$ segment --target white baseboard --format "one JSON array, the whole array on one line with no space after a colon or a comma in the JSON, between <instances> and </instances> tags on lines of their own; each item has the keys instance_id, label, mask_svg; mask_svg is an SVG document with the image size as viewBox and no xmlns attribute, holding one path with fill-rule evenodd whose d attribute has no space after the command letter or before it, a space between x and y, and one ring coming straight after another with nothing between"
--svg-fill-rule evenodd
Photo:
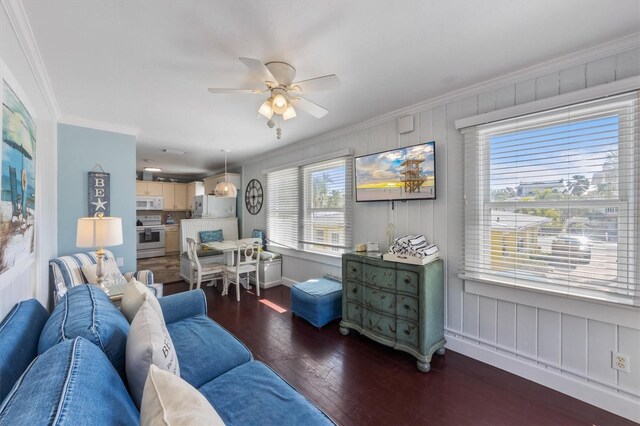
<instances>
[{"instance_id":1,"label":"white baseboard","mask_svg":"<svg viewBox=\"0 0 640 426\"><path fill-rule=\"evenodd\" d=\"M294 284L298 282L299 281L292 280L288 278L284 277L282 277L282 285L284 285L291 288Z\"/></svg>"},{"instance_id":2,"label":"white baseboard","mask_svg":"<svg viewBox=\"0 0 640 426\"><path fill-rule=\"evenodd\" d=\"M640 400L630 395L626 395L592 382L571 377L567 375L546 369L543 365L537 365L509 355L497 352L489 348L482 347L471 341L451 334L446 334L446 348L530 380L615 414L626 418L632 421L640 423Z\"/></svg>"}]
</instances>

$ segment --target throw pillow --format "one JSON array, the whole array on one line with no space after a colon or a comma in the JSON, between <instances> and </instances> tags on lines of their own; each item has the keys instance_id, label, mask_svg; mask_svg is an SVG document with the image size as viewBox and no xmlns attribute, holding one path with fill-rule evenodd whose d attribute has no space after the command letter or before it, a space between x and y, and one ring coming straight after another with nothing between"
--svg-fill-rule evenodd
<instances>
[{"instance_id":1,"label":"throw pillow","mask_svg":"<svg viewBox=\"0 0 640 426\"><path fill-rule=\"evenodd\" d=\"M110 259L108 260L104 260L104 282L106 287L109 287L117 285L126 285L127 281L126 280L120 271L114 259ZM82 265L82 271L87 283L93 284L97 283L97 264Z\"/></svg>"},{"instance_id":2,"label":"throw pillow","mask_svg":"<svg viewBox=\"0 0 640 426\"><path fill-rule=\"evenodd\" d=\"M132 278L126 286L121 301L121 311L130 323L132 322L136 314L144 302L144 294L149 294L148 301L156 313L161 318L163 318L162 310L157 299L151 290L145 285L133 278Z\"/></svg>"},{"instance_id":3,"label":"throw pillow","mask_svg":"<svg viewBox=\"0 0 640 426\"><path fill-rule=\"evenodd\" d=\"M178 359L173 343L163 320L158 316L148 300L151 296L146 292L143 296L145 300L132 321L126 344L126 370L129 387L132 398L136 405L140 408L145 383L150 365L155 365L164 370L179 376L180 374Z\"/></svg>"},{"instance_id":4,"label":"throw pillow","mask_svg":"<svg viewBox=\"0 0 640 426\"><path fill-rule=\"evenodd\" d=\"M262 250L266 250L267 249L266 244L267 246L266 236L266 232L262 230L254 229L251 236L253 238L260 238L262 243Z\"/></svg>"},{"instance_id":5,"label":"throw pillow","mask_svg":"<svg viewBox=\"0 0 640 426\"><path fill-rule=\"evenodd\" d=\"M203 395L186 381L151 364L144 388L140 413L140 425L144 426L161 424L166 425L224 425L223 420Z\"/></svg>"},{"instance_id":6,"label":"throw pillow","mask_svg":"<svg viewBox=\"0 0 640 426\"><path fill-rule=\"evenodd\" d=\"M223 241L223 233L222 229L217 229L219 230L201 231L199 232L200 242L202 243L206 243L219 241Z\"/></svg>"}]
</instances>

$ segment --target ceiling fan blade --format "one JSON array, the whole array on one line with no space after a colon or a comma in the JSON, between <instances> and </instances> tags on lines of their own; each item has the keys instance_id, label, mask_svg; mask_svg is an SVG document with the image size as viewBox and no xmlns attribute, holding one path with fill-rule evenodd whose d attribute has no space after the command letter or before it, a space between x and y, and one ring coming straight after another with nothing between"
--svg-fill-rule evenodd
<instances>
[{"instance_id":1,"label":"ceiling fan blade","mask_svg":"<svg viewBox=\"0 0 640 426\"><path fill-rule=\"evenodd\" d=\"M256 59L241 57L238 59L253 73L254 77L256 77L267 84L268 87L276 86L279 84L277 80L262 62Z\"/></svg>"},{"instance_id":2,"label":"ceiling fan blade","mask_svg":"<svg viewBox=\"0 0 640 426\"><path fill-rule=\"evenodd\" d=\"M259 94L267 92L267 90L257 89L241 89L219 88L210 88L207 90L211 93L218 94Z\"/></svg>"},{"instance_id":3,"label":"ceiling fan blade","mask_svg":"<svg viewBox=\"0 0 640 426\"><path fill-rule=\"evenodd\" d=\"M340 85L340 79L334 74L324 76L292 83L292 88L295 92L304 93L327 90L334 88Z\"/></svg>"},{"instance_id":4,"label":"ceiling fan blade","mask_svg":"<svg viewBox=\"0 0 640 426\"><path fill-rule=\"evenodd\" d=\"M300 97L292 97L291 102L297 107L298 107L309 114L317 118L321 118L325 116L328 112L328 110L304 98Z\"/></svg>"}]
</instances>

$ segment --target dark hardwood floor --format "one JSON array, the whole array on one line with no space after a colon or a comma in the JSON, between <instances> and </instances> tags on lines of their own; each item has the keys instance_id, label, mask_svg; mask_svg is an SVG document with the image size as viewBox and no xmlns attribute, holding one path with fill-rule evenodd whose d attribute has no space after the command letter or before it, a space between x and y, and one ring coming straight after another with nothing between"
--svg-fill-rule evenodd
<instances>
[{"instance_id":1,"label":"dark hardwood floor","mask_svg":"<svg viewBox=\"0 0 640 426\"><path fill-rule=\"evenodd\" d=\"M209 316L233 333L249 347L256 359L265 362L341 425L614 425L633 424L627 420L535 383L451 351L442 356L434 356L429 374L418 372L411 356L376 343L352 331L347 337L339 334L337 320L320 329L290 314L290 289L284 285L261 291L261 298L286 309L285 313L280 313L258 300L254 294L241 290L241 303L236 302L235 287L230 288L229 296L221 296L214 287L203 287L207 296ZM165 295L188 290L187 283L165 285Z\"/></svg>"}]
</instances>

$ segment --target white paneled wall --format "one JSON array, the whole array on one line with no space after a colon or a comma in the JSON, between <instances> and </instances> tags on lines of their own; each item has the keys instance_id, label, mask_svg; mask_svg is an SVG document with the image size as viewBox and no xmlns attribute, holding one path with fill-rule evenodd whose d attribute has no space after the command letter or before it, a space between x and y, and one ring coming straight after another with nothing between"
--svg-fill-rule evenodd
<instances>
[{"instance_id":1,"label":"white paneled wall","mask_svg":"<svg viewBox=\"0 0 640 426\"><path fill-rule=\"evenodd\" d=\"M393 211L388 202L354 203L353 241L381 241L385 247L387 224L393 224L396 237L408 233L421 233L438 245L447 265L445 305L448 346L457 350L640 422L640 342L640 312L608 306L607 314L590 315L592 305L585 302L556 299L544 304L544 296L523 292L517 297L488 296L466 289L470 284L458 278L458 266L462 261L463 201L463 148L461 135L454 127L454 120L602 84L640 74L640 51L635 42L628 50L604 55L577 64L566 58L524 71L520 81L516 75L505 76L503 85L498 78L484 87L476 86L464 95L460 92L326 136L281 149L264 159L243 166L243 182L256 177L264 182L263 170L351 147L356 156L432 140L436 140L437 200L397 202ZM293 282L340 270L335 261L326 263L320 258L310 260L285 255L282 274ZM623 352L631 357L632 370L630 374L611 369L611 350ZM266 228L264 209L255 217L243 211L245 237L254 228ZM414 114L415 131L398 136L395 119L408 113Z\"/></svg>"},{"instance_id":2,"label":"white paneled wall","mask_svg":"<svg viewBox=\"0 0 640 426\"><path fill-rule=\"evenodd\" d=\"M17 301L37 297L43 305L47 307L48 295L48 260L56 255L56 238L57 230L56 205L57 141L56 124L57 118L41 87L42 81L36 77L33 64L23 48L28 45L23 37L20 41L16 26L15 14L8 14L4 1L0 6L0 57L18 82L32 106L37 128L36 165L36 233L35 252L30 260L21 262L0 276L0 319L4 318ZM13 9L22 7L17 3L12 3Z\"/></svg>"}]
</instances>

